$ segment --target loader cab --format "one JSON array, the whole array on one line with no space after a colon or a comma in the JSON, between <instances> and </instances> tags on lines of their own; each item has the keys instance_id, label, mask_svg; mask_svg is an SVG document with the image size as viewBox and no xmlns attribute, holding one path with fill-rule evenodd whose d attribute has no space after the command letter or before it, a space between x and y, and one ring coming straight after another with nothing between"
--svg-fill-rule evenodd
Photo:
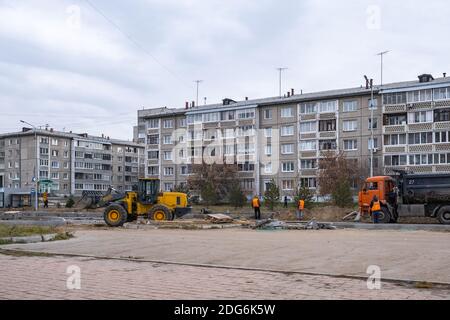
<instances>
[{"instance_id":1,"label":"loader cab","mask_svg":"<svg viewBox=\"0 0 450 320\"><path fill-rule=\"evenodd\" d=\"M137 193L138 191L138 197L140 202L144 204L153 204L157 202L158 193L159 193L160 184L160 180L158 179L139 179L138 188Z\"/></svg>"}]
</instances>

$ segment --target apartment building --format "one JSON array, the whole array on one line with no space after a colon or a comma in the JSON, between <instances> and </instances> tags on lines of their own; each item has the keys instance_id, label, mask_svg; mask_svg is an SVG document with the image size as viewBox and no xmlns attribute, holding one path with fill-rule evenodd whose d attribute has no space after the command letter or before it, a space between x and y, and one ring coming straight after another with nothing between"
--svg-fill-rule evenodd
<instances>
[{"instance_id":1,"label":"apartment building","mask_svg":"<svg viewBox=\"0 0 450 320\"><path fill-rule=\"evenodd\" d=\"M381 152L382 129L381 124L381 101L376 88L372 104L369 88L357 88L296 95L292 91L282 97L237 101L225 99L219 104L200 106L187 105L183 108L176 109L166 108L142 110L138 111L138 126L135 131L135 141L144 141L146 148L146 176L161 178L163 190L170 190L176 185L186 183L193 164L203 161L223 161L237 164L241 186L248 196L264 193L268 182L274 179L280 187L283 196L293 197L297 186L303 184L312 189L317 189L317 165L323 150L342 150L364 168L369 168L370 148L374 150L374 170L381 170L382 157ZM370 127L373 123L373 142ZM373 105L373 111L368 106Z\"/></svg>"},{"instance_id":2,"label":"apartment building","mask_svg":"<svg viewBox=\"0 0 450 320\"><path fill-rule=\"evenodd\" d=\"M0 188L8 188L17 189L34 187L33 177L37 177L40 182L40 192L47 191L60 196L69 195L80 195L84 190L105 191L111 186L122 191L131 190L137 183L139 177L144 175L144 147L138 143L88 135L54 131L53 129L45 130L24 128L21 132L0 134Z\"/></svg>"},{"instance_id":3,"label":"apartment building","mask_svg":"<svg viewBox=\"0 0 450 320\"><path fill-rule=\"evenodd\" d=\"M428 74L419 76L419 81L399 83L384 86L380 92L383 98L383 152L384 156L383 163L386 174L395 174L394 170L408 170L416 173L445 172L450 173L450 78L445 77L437 79Z\"/></svg>"},{"instance_id":4,"label":"apartment building","mask_svg":"<svg viewBox=\"0 0 450 320\"><path fill-rule=\"evenodd\" d=\"M237 164L241 185L248 195L263 193L268 182L274 179L280 188L283 196L292 197L297 187L302 184L315 191L319 187L317 181L318 164L324 151L342 152L361 169L361 175L368 177L373 157L373 174L394 174L395 168L417 172L448 172L450 168L450 78L445 77L437 79L427 74L419 76L418 80L375 86L373 92L367 87L344 89L302 94L295 94L293 90L282 97L237 101L225 99L219 104L196 106L187 103L185 108L163 108L138 111L138 125L135 129L135 140L145 144L145 156L146 176L161 178L163 190L171 190L175 185L186 183L193 164L203 161L226 161Z\"/></svg>"}]
</instances>

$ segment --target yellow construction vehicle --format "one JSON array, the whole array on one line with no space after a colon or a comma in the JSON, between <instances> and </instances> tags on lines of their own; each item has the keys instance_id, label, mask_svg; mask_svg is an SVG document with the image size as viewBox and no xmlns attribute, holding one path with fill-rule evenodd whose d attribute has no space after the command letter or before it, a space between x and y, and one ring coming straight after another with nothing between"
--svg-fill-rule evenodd
<instances>
[{"instance_id":1,"label":"yellow construction vehicle","mask_svg":"<svg viewBox=\"0 0 450 320\"><path fill-rule=\"evenodd\" d=\"M139 215L145 215L150 219L158 221L172 220L176 217L180 217L190 212L191 208L188 205L187 195L185 193L173 192L159 192L159 187L160 183L159 179L147 179L139 179L137 190L126 192L122 198L109 203L104 212L104 220L110 226L115 227L122 226L124 223L136 220Z\"/></svg>"}]
</instances>

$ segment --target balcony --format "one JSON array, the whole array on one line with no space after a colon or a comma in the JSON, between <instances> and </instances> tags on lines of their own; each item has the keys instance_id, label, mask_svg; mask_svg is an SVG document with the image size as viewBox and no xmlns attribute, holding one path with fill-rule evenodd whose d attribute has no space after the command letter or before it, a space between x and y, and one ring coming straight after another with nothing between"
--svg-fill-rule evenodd
<instances>
[{"instance_id":1,"label":"balcony","mask_svg":"<svg viewBox=\"0 0 450 320\"><path fill-rule=\"evenodd\" d=\"M383 113L397 113L406 112L406 104L392 104L388 105L383 105Z\"/></svg>"},{"instance_id":2,"label":"balcony","mask_svg":"<svg viewBox=\"0 0 450 320\"><path fill-rule=\"evenodd\" d=\"M450 100L442 100L440 101L435 101L434 104L436 108L445 107L450 107Z\"/></svg>"},{"instance_id":3,"label":"balcony","mask_svg":"<svg viewBox=\"0 0 450 320\"><path fill-rule=\"evenodd\" d=\"M304 133L300 134L300 140L305 140L316 139L318 135L318 133L316 132L312 133Z\"/></svg>"},{"instance_id":4,"label":"balcony","mask_svg":"<svg viewBox=\"0 0 450 320\"><path fill-rule=\"evenodd\" d=\"M424 102L408 103L407 106L407 111L414 111L425 110L429 110L433 108L434 104L434 102L430 102Z\"/></svg>"},{"instance_id":5,"label":"balcony","mask_svg":"<svg viewBox=\"0 0 450 320\"><path fill-rule=\"evenodd\" d=\"M319 138L336 139L336 131L322 131L324 132L319 132Z\"/></svg>"},{"instance_id":6,"label":"balcony","mask_svg":"<svg viewBox=\"0 0 450 320\"><path fill-rule=\"evenodd\" d=\"M317 158L318 154L317 150L312 150L310 151L301 151L299 154L300 158Z\"/></svg>"},{"instance_id":7,"label":"balcony","mask_svg":"<svg viewBox=\"0 0 450 320\"><path fill-rule=\"evenodd\" d=\"M405 124L397 125L387 125L383 126L383 133L386 134L403 133L404 133L407 131L407 127L406 122Z\"/></svg>"},{"instance_id":8,"label":"balcony","mask_svg":"<svg viewBox=\"0 0 450 320\"><path fill-rule=\"evenodd\" d=\"M404 145L397 145L393 146L389 145L391 146L384 146L384 153L405 153L406 151L406 146Z\"/></svg>"},{"instance_id":9,"label":"balcony","mask_svg":"<svg viewBox=\"0 0 450 320\"><path fill-rule=\"evenodd\" d=\"M317 114L315 113L311 114L300 114L299 117L300 121L306 121L317 120Z\"/></svg>"},{"instance_id":10,"label":"balcony","mask_svg":"<svg viewBox=\"0 0 450 320\"><path fill-rule=\"evenodd\" d=\"M411 132L431 131L433 130L433 123L431 122L427 122L425 123L413 123L408 125L408 131Z\"/></svg>"},{"instance_id":11,"label":"balcony","mask_svg":"<svg viewBox=\"0 0 450 320\"><path fill-rule=\"evenodd\" d=\"M446 121L444 122L435 122L434 125L434 129L437 130L450 130L450 121Z\"/></svg>"}]
</instances>

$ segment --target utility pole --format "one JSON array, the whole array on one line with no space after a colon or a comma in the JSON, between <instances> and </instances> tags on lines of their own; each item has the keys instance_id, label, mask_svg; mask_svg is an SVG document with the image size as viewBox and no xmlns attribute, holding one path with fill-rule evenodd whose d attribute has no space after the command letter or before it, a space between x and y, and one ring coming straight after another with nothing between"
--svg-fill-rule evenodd
<instances>
[{"instance_id":1,"label":"utility pole","mask_svg":"<svg viewBox=\"0 0 450 320\"><path fill-rule=\"evenodd\" d=\"M37 132L37 128L33 125L25 121L21 120L20 121L20 122L31 126L32 127L34 131L34 135L36 148L36 155L35 174L33 178L33 179L35 183L35 211L39 210L38 209L38 184L39 166L39 162L38 151L39 153L38 147Z\"/></svg>"},{"instance_id":2,"label":"utility pole","mask_svg":"<svg viewBox=\"0 0 450 320\"><path fill-rule=\"evenodd\" d=\"M367 76L365 75L366 84L366 88L370 86L371 92L371 99L369 105L369 106L371 113L370 126L371 134L370 163L370 177L373 177L373 160L374 146L375 148L374 141L374 134L373 130L374 124L374 120L373 116L374 110L374 100L373 83L373 79L369 80Z\"/></svg>"},{"instance_id":3,"label":"utility pole","mask_svg":"<svg viewBox=\"0 0 450 320\"><path fill-rule=\"evenodd\" d=\"M381 62L381 78L380 82L382 86L383 84L383 56L391 51L389 50L385 51L376 54L380 56Z\"/></svg>"},{"instance_id":4,"label":"utility pole","mask_svg":"<svg viewBox=\"0 0 450 320\"><path fill-rule=\"evenodd\" d=\"M200 105L199 104L198 102L199 92L199 85L202 81L203 83L203 80L196 80L194 81L196 84L196 106Z\"/></svg>"},{"instance_id":5,"label":"utility pole","mask_svg":"<svg viewBox=\"0 0 450 320\"><path fill-rule=\"evenodd\" d=\"M279 71L279 95L281 98L282 94L282 73L283 71L289 69L285 67L280 67L276 69Z\"/></svg>"}]
</instances>

